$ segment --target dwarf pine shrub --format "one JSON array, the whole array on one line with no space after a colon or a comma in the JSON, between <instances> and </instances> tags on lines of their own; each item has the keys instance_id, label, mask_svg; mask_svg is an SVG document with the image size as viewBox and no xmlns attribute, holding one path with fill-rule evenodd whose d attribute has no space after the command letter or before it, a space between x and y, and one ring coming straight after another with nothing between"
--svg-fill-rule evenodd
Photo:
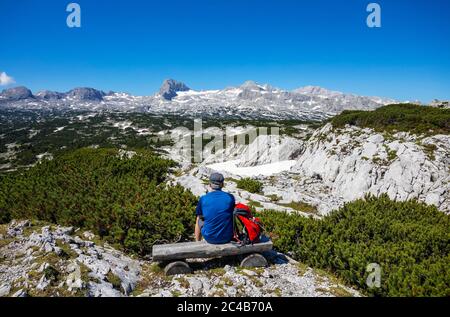
<instances>
[{"instance_id":1,"label":"dwarf pine shrub","mask_svg":"<svg viewBox=\"0 0 450 317\"><path fill-rule=\"evenodd\" d=\"M313 267L327 269L342 278L350 284L355 285L372 295L391 296L450 296L450 216L441 212L435 207L414 201L400 202L390 200L386 194L378 198L368 197L349 203L319 220L275 211L266 211L258 214L274 242L274 247L282 252L291 252L296 259ZM378 263L381 268L381 288L369 288L366 282L369 273L365 270L370 263Z\"/></svg>"},{"instance_id":2,"label":"dwarf pine shrub","mask_svg":"<svg viewBox=\"0 0 450 317\"><path fill-rule=\"evenodd\" d=\"M262 190L263 185L262 184L260 181L250 178L243 178L237 181L237 187L241 189L245 190L251 193L260 193Z\"/></svg>"},{"instance_id":3,"label":"dwarf pine shrub","mask_svg":"<svg viewBox=\"0 0 450 317\"><path fill-rule=\"evenodd\" d=\"M91 230L111 242L122 245L125 249L141 254L149 254L154 243L175 241L188 238L193 232L196 197L180 186L168 186L164 183L167 174L176 163L163 159L148 151L142 150L131 158L121 158L117 149L98 149L84 148L63 155L51 161L45 161L27 170L2 176L0 186L0 220L5 223L15 218L37 219L64 225L75 226Z\"/></svg>"},{"instance_id":4,"label":"dwarf pine shrub","mask_svg":"<svg viewBox=\"0 0 450 317\"><path fill-rule=\"evenodd\" d=\"M442 109L433 107L410 104L394 104L381 107L373 111L353 110L346 110L331 119L332 125L336 128L341 128L348 124L358 126L363 128L368 127L380 132L390 132L403 131L418 134L432 135L439 134L446 134L450 133L450 109Z\"/></svg>"}]
</instances>

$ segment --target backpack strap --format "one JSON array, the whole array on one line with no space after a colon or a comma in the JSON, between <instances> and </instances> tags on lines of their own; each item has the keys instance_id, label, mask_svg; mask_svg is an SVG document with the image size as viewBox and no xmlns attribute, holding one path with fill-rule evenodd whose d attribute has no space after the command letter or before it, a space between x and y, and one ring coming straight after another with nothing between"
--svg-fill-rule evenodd
<instances>
[{"instance_id":1,"label":"backpack strap","mask_svg":"<svg viewBox=\"0 0 450 317\"><path fill-rule=\"evenodd\" d=\"M236 240L237 243L241 243L241 241L239 237L238 226L237 228L236 218L237 214L235 209L233 212L233 239Z\"/></svg>"}]
</instances>

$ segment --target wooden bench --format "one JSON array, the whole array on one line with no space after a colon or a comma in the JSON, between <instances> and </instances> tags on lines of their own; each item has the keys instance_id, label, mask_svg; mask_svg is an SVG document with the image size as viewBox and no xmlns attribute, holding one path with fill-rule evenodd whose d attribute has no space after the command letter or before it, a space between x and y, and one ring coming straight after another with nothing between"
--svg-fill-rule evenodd
<instances>
[{"instance_id":1,"label":"wooden bench","mask_svg":"<svg viewBox=\"0 0 450 317\"><path fill-rule=\"evenodd\" d=\"M241 262L241 266L246 267L256 267L267 266L267 261L261 253L263 253L271 250L273 246L272 242L267 237L263 237L259 243L248 245L240 245L236 243L230 243L217 245L207 243L206 241L196 242L189 242L160 245L154 245L152 251L153 260L157 262L168 263L164 270L166 275L181 274L187 274L193 272L185 261L186 259L205 258L211 258L229 256L238 256L247 255Z\"/></svg>"}]
</instances>

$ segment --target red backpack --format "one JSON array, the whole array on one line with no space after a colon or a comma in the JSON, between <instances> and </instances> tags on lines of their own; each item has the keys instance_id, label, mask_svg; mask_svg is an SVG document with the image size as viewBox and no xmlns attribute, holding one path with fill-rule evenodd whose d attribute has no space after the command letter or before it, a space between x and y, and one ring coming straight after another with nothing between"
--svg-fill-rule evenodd
<instances>
[{"instance_id":1,"label":"red backpack","mask_svg":"<svg viewBox=\"0 0 450 317\"><path fill-rule=\"evenodd\" d=\"M263 229L259 218L253 216L249 207L243 204L239 203L235 205L233 221L234 221L234 240L242 244L251 244L259 242L260 240ZM242 231L239 230L238 221L242 226Z\"/></svg>"}]
</instances>

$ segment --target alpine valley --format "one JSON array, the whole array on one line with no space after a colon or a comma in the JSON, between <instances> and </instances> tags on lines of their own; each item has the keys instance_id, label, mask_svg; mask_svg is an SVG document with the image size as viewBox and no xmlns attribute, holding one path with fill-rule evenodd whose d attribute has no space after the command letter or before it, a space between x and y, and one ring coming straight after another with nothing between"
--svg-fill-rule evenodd
<instances>
[{"instance_id":1,"label":"alpine valley","mask_svg":"<svg viewBox=\"0 0 450 317\"><path fill-rule=\"evenodd\" d=\"M289 91L249 81L240 86L216 90L192 90L186 84L170 79L152 96L135 96L125 93L105 92L90 88L76 88L67 92L42 91L34 93L24 87L6 89L0 95L0 296L406 296L450 296L450 255L450 110L447 102L436 101L429 105L377 97L365 97L309 86ZM223 173L226 179L224 190L233 194L238 202L248 204L262 220L276 248L270 255L270 267L257 269L242 268L232 259L212 259L193 263L194 275L165 277L151 257L151 247L157 241L175 242L192 240L195 205L198 197L208 192L208 177L213 170ZM367 284L369 263L377 263L383 268L383 284L375 289ZM200 138L202 160L196 161L186 156L185 139ZM202 118L202 131L194 132L194 119Z\"/></svg>"}]
</instances>

